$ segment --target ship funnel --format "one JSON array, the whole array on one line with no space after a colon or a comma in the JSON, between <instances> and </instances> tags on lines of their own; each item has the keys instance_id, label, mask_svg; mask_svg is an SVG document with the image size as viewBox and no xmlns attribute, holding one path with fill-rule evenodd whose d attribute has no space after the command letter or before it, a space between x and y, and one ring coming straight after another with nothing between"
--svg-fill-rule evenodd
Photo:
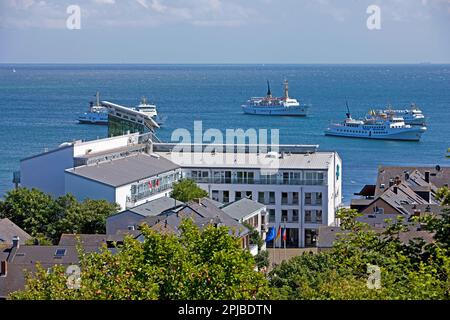
<instances>
[{"instance_id":1,"label":"ship funnel","mask_svg":"<svg viewBox=\"0 0 450 320\"><path fill-rule=\"evenodd\" d=\"M284 95L286 100L289 99L288 90L288 82L286 79L284 82Z\"/></svg>"},{"instance_id":2,"label":"ship funnel","mask_svg":"<svg viewBox=\"0 0 450 320\"><path fill-rule=\"evenodd\" d=\"M267 97L272 97L270 86L270 84L268 80L267 81L267 85L268 89L267 93Z\"/></svg>"},{"instance_id":3,"label":"ship funnel","mask_svg":"<svg viewBox=\"0 0 450 320\"><path fill-rule=\"evenodd\" d=\"M349 118L350 120L351 116L351 115L348 104L348 101L346 101L347 113L346 114L347 118Z\"/></svg>"}]
</instances>

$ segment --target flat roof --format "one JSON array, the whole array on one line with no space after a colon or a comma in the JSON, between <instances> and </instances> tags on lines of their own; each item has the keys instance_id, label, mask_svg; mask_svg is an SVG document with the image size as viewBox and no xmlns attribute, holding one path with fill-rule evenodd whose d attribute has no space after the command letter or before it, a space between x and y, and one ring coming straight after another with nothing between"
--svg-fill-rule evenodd
<instances>
[{"instance_id":1,"label":"flat roof","mask_svg":"<svg viewBox=\"0 0 450 320\"><path fill-rule=\"evenodd\" d=\"M270 168L270 161L279 161L274 167L276 169L299 169L322 170L327 170L333 162L333 157L338 155L334 152L297 153L285 153L282 158L269 158L267 153L217 153L213 155L209 153L195 152L187 152L183 154L175 152L154 152L157 154L183 167L198 168L251 168L253 169Z\"/></svg>"},{"instance_id":2,"label":"flat roof","mask_svg":"<svg viewBox=\"0 0 450 320\"><path fill-rule=\"evenodd\" d=\"M137 181L155 176L159 174L179 168L180 167L164 157L159 157L159 158L144 153L106 162L100 163L97 165L91 165L72 168L65 171L71 174L102 183L110 186L117 187L129 184Z\"/></svg>"}]
</instances>

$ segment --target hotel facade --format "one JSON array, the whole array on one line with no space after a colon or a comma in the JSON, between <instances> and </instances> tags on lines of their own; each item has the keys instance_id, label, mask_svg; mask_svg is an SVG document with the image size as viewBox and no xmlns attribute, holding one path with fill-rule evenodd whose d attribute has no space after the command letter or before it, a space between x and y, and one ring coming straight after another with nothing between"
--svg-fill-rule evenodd
<instances>
[{"instance_id":1,"label":"hotel facade","mask_svg":"<svg viewBox=\"0 0 450 320\"><path fill-rule=\"evenodd\" d=\"M34 187L56 196L71 192L79 201L87 198L96 199L105 199L119 204L123 210L169 195L174 182L184 178L190 178L196 181L200 187L207 191L211 199L226 204L246 197L265 205L268 214L269 226L287 229L286 247L315 247L320 226L335 225L335 211L342 205L342 161L336 152L318 151L318 146L293 145L241 146L217 145L212 152L207 145L191 145L183 147L182 158L174 151L177 145L172 143L154 142L149 134L142 135L135 133L116 137L84 142L78 141L63 144L57 149L21 160L20 185L29 188ZM267 171L264 165L269 160L276 161L276 166ZM267 243L268 247L285 247L279 238L275 244Z\"/></svg>"}]
</instances>

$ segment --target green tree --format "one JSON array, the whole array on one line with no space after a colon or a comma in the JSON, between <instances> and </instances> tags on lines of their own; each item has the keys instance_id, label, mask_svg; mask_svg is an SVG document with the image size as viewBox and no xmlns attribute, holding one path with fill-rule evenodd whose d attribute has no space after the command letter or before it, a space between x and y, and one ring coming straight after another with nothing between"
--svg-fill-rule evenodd
<instances>
[{"instance_id":1,"label":"green tree","mask_svg":"<svg viewBox=\"0 0 450 320\"><path fill-rule=\"evenodd\" d=\"M437 235L435 243L427 244L422 240L418 239L405 244L399 240L399 234L407 229L401 218L394 222L386 220L388 226L382 231L371 230L368 225L354 220L359 214L354 210L342 209L336 214L340 219L342 232L338 234L332 249L312 255L302 255L283 262L269 273L270 284L274 292L274 297L285 299L450 299L450 256L444 240L448 234L449 226L444 220L431 216L427 222L431 223L437 223L442 230L442 236ZM379 267L381 279L380 287L375 289L368 286L369 275L368 270L369 264Z\"/></svg>"},{"instance_id":2,"label":"green tree","mask_svg":"<svg viewBox=\"0 0 450 320\"><path fill-rule=\"evenodd\" d=\"M51 273L39 267L37 273L27 275L26 288L22 291L11 294L10 299L100 299L104 300L119 299L190 299L244 299L267 298L269 290L264 275L254 270L255 261L248 251L241 248L239 239L229 234L228 228L209 226L201 230L189 219L185 219L180 226L181 235L159 233L145 226L141 227L144 237L143 243L128 237L115 254L105 248L99 253L80 253L81 282L79 289L68 289L67 284L67 276L63 267L55 267Z\"/></svg>"},{"instance_id":3,"label":"green tree","mask_svg":"<svg viewBox=\"0 0 450 320\"><path fill-rule=\"evenodd\" d=\"M207 192L199 187L194 180L190 179L183 179L173 184L173 189L171 193L171 197L179 201L183 202L187 202L191 200L205 197L209 196Z\"/></svg>"},{"instance_id":4,"label":"green tree","mask_svg":"<svg viewBox=\"0 0 450 320\"><path fill-rule=\"evenodd\" d=\"M0 218L8 218L16 224L42 244L50 241L57 243L62 233L105 233L105 228L106 218L119 210L118 205L102 200L92 200L88 199L82 202L78 202L74 196L69 194L54 198L36 189L19 188L9 191L6 195L4 200L0 202Z\"/></svg>"}]
</instances>

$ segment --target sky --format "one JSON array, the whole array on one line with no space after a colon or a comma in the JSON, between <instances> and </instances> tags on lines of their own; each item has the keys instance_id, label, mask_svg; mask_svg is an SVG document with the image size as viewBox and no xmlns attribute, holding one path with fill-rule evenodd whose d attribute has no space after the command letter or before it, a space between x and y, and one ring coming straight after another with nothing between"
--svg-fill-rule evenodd
<instances>
[{"instance_id":1,"label":"sky","mask_svg":"<svg viewBox=\"0 0 450 320\"><path fill-rule=\"evenodd\" d=\"M0 0L0 63L221 63L294 63L298 64L321 63L450 63L450 0ZM374 5L379 9L379 29L368 28L367 20L374 21L374 11L366 11ZM79 15L70 8L74 5L79 9Z\"/></svg>"}]
</instances>

